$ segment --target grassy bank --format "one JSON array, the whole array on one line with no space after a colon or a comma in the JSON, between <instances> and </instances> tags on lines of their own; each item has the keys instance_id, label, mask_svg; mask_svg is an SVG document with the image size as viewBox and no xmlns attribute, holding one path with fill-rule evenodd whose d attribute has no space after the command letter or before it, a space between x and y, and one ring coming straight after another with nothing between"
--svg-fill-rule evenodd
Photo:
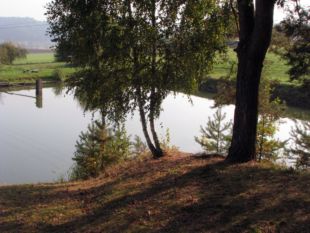
<instances>
[{"instance_id":1,"label":"grassy bank","mask_svg":"<svg viewBox=\"0 0 310 233\"><path fill-rule=\"evenodd\" d=\"M309 90L301 85L297 85L293 83L281 82L273 84L272 98L278 98L286 103L290 107L300 108L308 110L310 109L310 94ZM219 90L218 89L219 85L225 83L234 87L235 87L235 83L232 81L228 81L209 77L206 81L199 86L199 91L203 93L210 93L217 94ZM234 103L233 99L231 103Z\"/></svg>"},{"instance_id":2,"label":"grassy bank","mask_svg":"<svg viewBox=\"0 0 310 233\"><path fill-rule=\"evenodd\" d=\"M15 61L13 65L2 65L0 68L0 82L17 83L21 82L30 83L34 82L38 78L46 80L54 80L54 73L56 69L60 70L66 75L71 75L75 70L64 63L60 62L55 62L53 53L29 53L26 59L19 59ZM270 78L274 80L278 80L282 83L286 83L289 81L289 77L287 73L288 67L282 59L278 56L272 53L268 53L266 60L268 64L268 69L267 73ZM217 61L212 72L211 71L210 76L216 79L227 75L231 67L231 62L237 62L236 53L231 49L229 49L226 57L217 57ZM38 71L36 72L30 72L32 71Z\"/></svg>"},{"instance_id":3,"label":"grassy bank","mask_svg":"<svg viewBox=\"0 0 310 233\"><path fill-rule=\"evenodd\" d=\"M265 59L266 74L269 78L273 80L277 80L281 83L288 83L289 81L289 76L287 72L289 68L285 61L282 59L277 55L273 53L267 53L266 60ZM237 59L236 54L232 49L228 49L228 52L226 57L217 57L217 61L214 67L209 76L216 79L227 75L229 72L231 68L231 64L234 63L238 64L237 63Z\"/></svg>"},{"instance_id":4,"label":"grassy bank","mask_svg":"<svg viewBox=\"0 0 310 233\"><path fill-rule=\"evenodd\" d=\"M159 232L288 232L309 232L310 220L310 198L309 173L299 173L289 170L280 169L268 164L261 164L251 163L239 165L226 165L221 157L194 157L186 155L177 155L158 160L147 159L129 162L110 169L102 176L97 179L81 182L45 185L29 185L0 187L0 232Z\"/></svg>"},{"instance_id":5,"label":"grassy bank","mask_svg":"<svg viewBox=\"0 0 310 233\"><path fill-rule=\"evenodd\" d=\"M19 83L33 83L37 79L42 79L46 81L55 81L55 70L61 70L62 73L67 76L73 73L75 69L61 62L55 62L53 53L32 53L27 55L26 59L19 59L15 61L13 65L0 65L0 83L8 83L12 84Z\"/></svg>"}]
</instances>

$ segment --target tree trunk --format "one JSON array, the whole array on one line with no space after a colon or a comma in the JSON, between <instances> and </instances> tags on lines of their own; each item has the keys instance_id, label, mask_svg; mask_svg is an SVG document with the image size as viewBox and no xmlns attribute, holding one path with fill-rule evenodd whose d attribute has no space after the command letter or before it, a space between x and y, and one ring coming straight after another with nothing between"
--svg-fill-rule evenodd
<instances>
[{"instance_id":1,"label":"tree trunk","mask_svg":"<svg viewBox=\"0 0 310 233\"><path fill-rule=\"evenodd\" d=\"M255 152L258 115L258 102L260 78L266 53L270 43L273 24L273 15L275 0L256 0L255 9L254 13L254 5L252 0L238 0L239 20L240 28L238 49L236 49L238 58L238 67L236 93L236 102L234 122L232 142L227 159L230 162L237 162L237 163L250 161L256 159L256 150Z\"/></svg>"},{"instance_id":2,"label":"tree trunk","mask_svg":"<svg viewBox=\"0 0 310 233\"><path fill-rule=\"evenodd\" d=\"M141 122L142 126L143 133L145 137L148 147L150 150L154 158L158 158L162 156L161 155L152 142L148 132L147 123L143 106L143 102L141 98L141 91L139 87L137 90L137 95L138 105L140 117Z\"/></svg>"},{"instance_id":3,"label":"tree trunk","mask_svg":"<svg viewBox=\"0 0 310 233\"><path fill-rule=\"evenodd\" d=\"M155 111L157 107L156 105L158 100L158 97L155 89L154 84L157 80L156 69L157 46L157 44L156 34L154 31L152 47L151 74L151 79L152 77L151 84L152 86L150 96L150 112L149 117L150 127L154 143L157 151L156 156L157 158L162 157L163 157L164 154L161 148L160 144L155 128ZM152 26L155 32L156 30L156 1L152 0L151 5L152 3L152 11L151 16Z\"/></svg>"},{"instance_id":4,"label":"tree trunk","mask_svg":"<svg viewBox=\"0 0 310 233\"><path fill-rule=\"evenodd\" d=\"M162 149L161 148L157 133L156 134L155 125L155 119L154 112L156 107L156 103L157 99L156 94L154 90L151 91L150 109L150 113L149 117L150 127L153 139L157 152L158 157L163 157L164 155L164 153Z\"/></svg>"}]
</instances>

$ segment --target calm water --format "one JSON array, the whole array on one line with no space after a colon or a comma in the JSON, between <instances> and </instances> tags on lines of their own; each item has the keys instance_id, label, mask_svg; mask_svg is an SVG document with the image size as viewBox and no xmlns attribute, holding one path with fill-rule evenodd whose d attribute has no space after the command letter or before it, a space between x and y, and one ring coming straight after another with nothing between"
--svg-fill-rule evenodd
<instances>
[{"instance_id":1,"label":"calm water","mask_svg":"<svg viewBox=\"0 0 310 233\"><path fill-rule=\"evenodd\" d=\"M35 95L35 90L30 90L14 91L9 93L0 93L0 184L48 182L56 180L67 172L72 165L72 159L75 149L75 143L81 131L85 130L88 124L97 117L89 113L85 113L77 101L69 94L64 94L56 95L53 88L44 88L43 93L42 108L37 108L41 105L35 99L30 97ZM163 111L157 125L159 134L164 136L166 127L170 129L171 144L175 145L184 151L193 152L200 152L201 148L194 140L194 136L199 136L200 125L204 125L208 118L217 110L212 108L214 101L210 99L192 96L192 103L189 102L187 97L181 94L174 96L172 95L167 97L163 104ZM137 135L143 138L139 117L136 113L133 117L128 117L126 124L128 134L132 135ZM283 118L277 136L281 139L285 139L289 138L289 132L294 123L291 119ZM234 105L223 108L230 120L233 115Z\"/></svg>"}]
</instances>

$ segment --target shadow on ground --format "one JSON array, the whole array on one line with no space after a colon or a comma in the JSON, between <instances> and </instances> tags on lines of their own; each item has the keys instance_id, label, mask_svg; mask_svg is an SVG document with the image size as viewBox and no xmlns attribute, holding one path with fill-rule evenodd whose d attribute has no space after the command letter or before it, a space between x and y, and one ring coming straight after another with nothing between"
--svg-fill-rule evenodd
<instances>
[{"instance_id":1,"label":"shadow on ground","mask_svg":"<svg viewBox=\"0 0 310 233\"><path fill-rule=\"evenodd\" d=\"M209 157L203 156L195 157L183 156L177 158L171 157L160 160L149 160L137 162L132 162L101 178L90 181L50 186L32 186L4 187L0 188L0 205L4 210L0 214L0 232L157 232L299 232L310 232L310 177L309 173L298 173L293 171L276 168L270 165L247 164L239 165L227 165L222 158L215 156Z\"/></svg>"}]
</instances>

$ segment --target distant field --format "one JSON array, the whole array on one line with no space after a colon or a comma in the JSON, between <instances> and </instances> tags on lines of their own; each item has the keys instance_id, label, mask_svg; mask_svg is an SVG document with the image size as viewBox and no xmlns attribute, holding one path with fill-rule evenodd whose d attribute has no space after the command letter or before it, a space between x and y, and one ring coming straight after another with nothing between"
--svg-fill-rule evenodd
<instances>
[{"instance_id":1,"label":"distant field","mask_svg":"<svg viewBox=\"0 0 310 233\"><path fill-rule=\"evenodd\" d=\"M266 58L265 65L266 76L273 80L277 80L283 83L288 82L289 80L289 76L287 73L288 69L289 69L288 65L286 65L284 60L283 60L278 56L272 53L268 53ZM213 71L209 75L214 78L219 78L227 75L228 74L230 69L233 62L237 62L236 53L231 49L229 49L226 58L218 57L217 59L217 63L214 67Z\"/></svg>"},{"instance_id":2,"label":"distant field","mask_svg":"<svg viewBox=\"0 0 310 233\"><path fill-rule=\"evenodd\" d=\"M15 65L22 64L40 63L51 63L55 61L55 58L53 53L29 53L26 58L21 59L17 59L14 63Z\"/></svg>"},{"instance_id":3,"label":"distant field","mask_svg":"<svg viewBox=\"0 0 310 233\"><path fill-rule=\"evenodd\" d=\"M13 65L5 65L1 66L0 71L0 82L18 83L22 82L29 83L33 82L37 79L50 80L50 81L55 80L55 70L61 70L64 75L67 76L75 71L75 68L70 67L64 63L60 62L55 62L54 53L29 53L26 58L22 59L17 59Z\"/></svg>"},{"instance_id":4,"label":"distant field","mask_svg":"<svg viewBox=\"0 0 310 233\"><path fill-rule=\"evenodd\" d=\"M59 62L55 62L54 53L29 53L25 59L19 59L15 61L13 65L7 66L8 65L1 66L0 71L0 82L8 82L12 83L23 82L32 82L39 78L47 80L53 80L55 70L60 69L66 76L73 73L75 69L66 65L65 63ZM268 53L265 64L266 74L270 79L280 81L281 83L285 83L289 81L289 77L287 73L289 67L285 63L280 57L272 53ZM229 49L226 57L217 57L217 62L214 67L213 71L209 75L214 78L219 78L227 75L230 69L233 62L237 62L236 56L235 52L231 49ZM37 72L29 72L34 70Z\"/></svg>"}]
</instances>

